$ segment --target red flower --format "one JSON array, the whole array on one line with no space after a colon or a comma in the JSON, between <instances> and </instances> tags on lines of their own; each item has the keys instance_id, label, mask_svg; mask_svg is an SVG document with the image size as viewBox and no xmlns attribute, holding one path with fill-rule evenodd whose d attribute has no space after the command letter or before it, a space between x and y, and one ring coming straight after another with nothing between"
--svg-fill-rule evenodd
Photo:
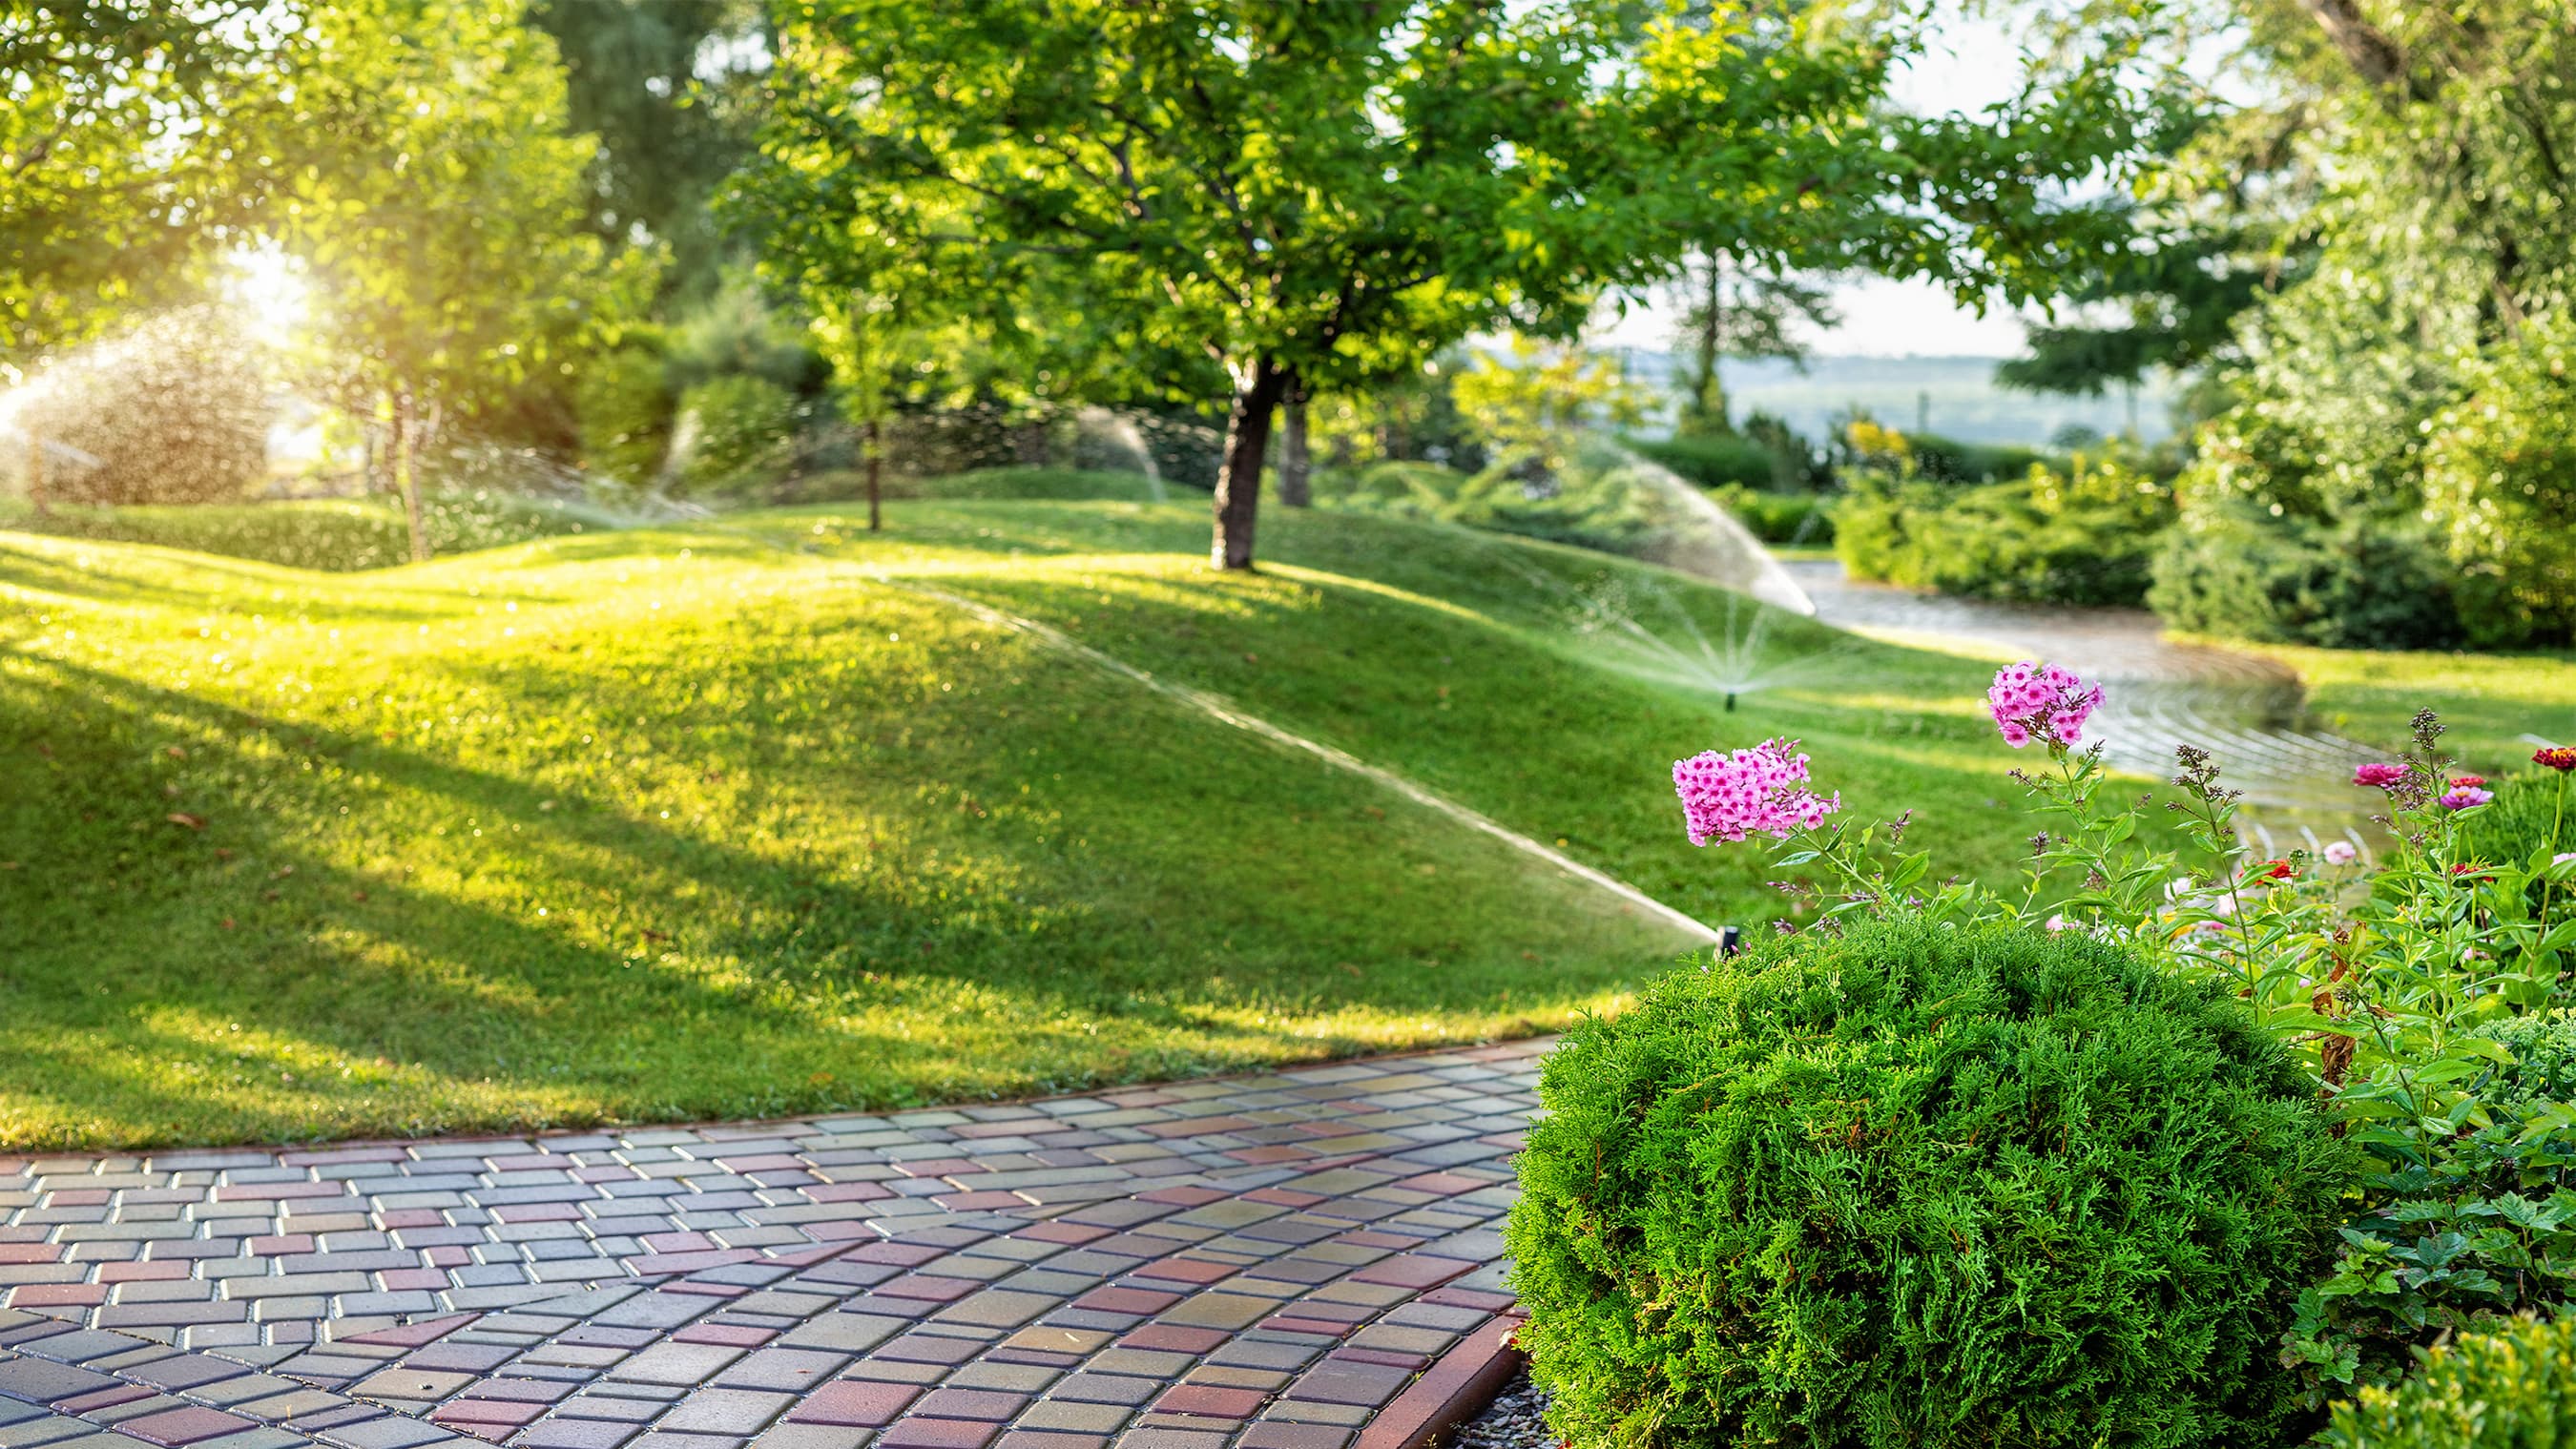
<instances>
[{"instance_id":1,"label":"red flower","mask_svg":"<svg viewBox=\"0 0 2576 1449\"><path fill-rule=\"evenodd\" d=\"M2450 777L2449 784L2455 788L2476 788L2483 787L2488 783L2485 777L2473 774L2463 774Z\"/></svg>"},{"instance_id":2,"label":"red flower","mask_svg":"<svg viewBox=\"0 0 2576 1449\"><path fill-rule=\"evenodd\" d=\"M2483 866L2475 863L2467 862L2460 862L2453 865L2450 869L2450 874L2456 877L2480 873L2484 870Z\"/></svg>"},{"instance_id":3,"label":"red flower","mask_svg":"<svg viewBox=\"0 0 2576 1449\"><path fill-rule=\"evenodd\" d=\"M2548 747L2536 750L2532 757L2533 763L2562 772L2576 771L2576 748L2563 747Z\"/></svg>"},{"instance_id":4,"label":"red flower","mask_svg":"<svg viewBox=\"0 0 2576 1449\"><path fill-rule=\"evenodd\" d=\"M2294 877L2295 871L2291 862L2285 859L2277 859L2258 863L2253 868L2251 874L2253 878L2264 878L2286 880Z\"/></svg>"}]
</instances>

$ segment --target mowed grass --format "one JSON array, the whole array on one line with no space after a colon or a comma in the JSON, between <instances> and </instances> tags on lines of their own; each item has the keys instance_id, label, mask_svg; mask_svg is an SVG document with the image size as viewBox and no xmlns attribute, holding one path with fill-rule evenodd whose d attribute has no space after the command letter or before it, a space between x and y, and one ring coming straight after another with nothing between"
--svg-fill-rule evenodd
<instances>
[{"instance_id":1,"label":"mowed grass","mask_svg":"<svg viewBox=\"0 0 2576 1449\"><path fill-rule=\"evenodd\" d=\"M1862 818L1917 811L1908 843L1934 846L1940 869L2008 878L2030 830L1980 702L1985 665L1856 640L1653 569L1566 549L1395 521L1272 510L1258 575L1210 572L1201 507L1125 502L898 502L877 537L851 508L769 511L681 529L582 534L364 575L327 575L119 543L0 539L0 1145L16 1148L354 1136L873 1108L1049 1091L1556 1029L1664 968L1687 939L1613 896L1307 753L1271 744L967 604L1017 617L1418 782L1707 920L1760 926L1783 911L1764 852L1688 846L1668 786L1673 758L1786 733L1804 738L1821 784Z\"/></svg>"},{"instance_id":2,"label":"mowed grass","mask_svg":"<svg viewBox=\"0 0 2576 1449\"><path fill-rule=\"evenodd\" d=\"M2434 708L2448 726L2441 742L2470 768L2494 774L2529 764L2533 734L2557 744L2576 744L2576 651L2477 654L2464 652L2347 651L2277 646L2240 646L2282 661L2299 672L2309 689L2311 712L2324 724L2359 740L2392 745L2406 740L2411 719L2419 708Z\"/></svg>"}]
</instances>

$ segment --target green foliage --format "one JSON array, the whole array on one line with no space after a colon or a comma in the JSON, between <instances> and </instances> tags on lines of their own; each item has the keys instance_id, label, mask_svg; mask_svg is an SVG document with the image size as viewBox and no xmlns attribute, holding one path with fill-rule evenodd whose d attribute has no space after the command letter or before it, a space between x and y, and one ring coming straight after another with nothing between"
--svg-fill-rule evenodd
<instances>
[{"instance_id":1,"label":"green foliage","mask_svg":"<svg viewBox=\"0 0 2576 1449\"><path fill-rule=\"evenodd\" d=\"M1875 468L1847 470L1848 495L1834 508L1836 550L1852 576L1966 596L2016 601L2091 605L2138 604L2146 596L2157 535L2173 518L2170 492L2156 480L2117 460L2076 461L2065 474L2034 464L2023 480L1959 490Z\"/></svg>"},{"instance_id":2,"label":"green foliage","mask_svg":"<svg viewBox=\"0 0 2576 1449\"><path fill-rule=\"evenodd\" d=\"M1751 490L1768 490L1789 486L1778 478L1777 460L1772 450L1748 437L1734 434L1625 439L1625 445L1639 456L1667 468L1691 484L1704 489L1740 488Z\"/></svg>"},{"instance_id":3,"label":"green foliage","mask_svg":"<svg viewBox=\"0 0 2576 1449\"><path fill-rule=\"evenodd\" d=\"M598 149L592 138L565 134L566 84L550 37L523 24L518 0L340 0L316 13L314 31L333 59L302 82L310 106L331 120L299 185L291 237L320 282L317 368L340 395L369 409L388 392L423 419L435 407L451 421L503 414L522 402L521 389L561 383L553 368L639 304L653 264L649 252L611 250L586 229L588 168Z\"/></svg>"},{"instance_id":4,"label":"green foliage","mask_svg":"<svg viewBox=\"0 0 2576 1449\"><path fill-rule=\"evenodd\" d=\"M1710 490L1714 500L1748 529L1756 539L1766 543L1823 546L1832 544L1835 537L1834 500L1811 493L1777 493L1736 485Z\"/></svg>"},{"instance_id":5,"label":"green foliage","mask_svg":"<svg viewBox=\"0 0 2576 1449\"><path fill-rule=\"evenodd\" d=\"M1187 397L1220 359L1240 441L1225 465L1220 551L1228 565L1248 564L1262 440L1283 397L1333 394L1408 371L1479 329L1571 330L1605 289L1652 285L1701 237L1724 235L1737 258L1871 265L2029 296L2058 247L2097 232L2088 209L2051 203L2052 187L2127 154L2139 123L2108 70L2041 94L2021 126L1921 118L1880 105L1891 63L1915 38L1903 24L1798 7L1779 12L1579 0L1529 7L1414 3L1243 8L1214 0L1141 8L1097 0L803 0L780 15L773 122L742 197L770 236L768 268L845 341L833 351L846 391L867 398L909 369L899 333L955 318L1028 363L1015 371L1055 389L1116 383Z\"/></svg>"},{"instance_id":6,"label":"green foliage","mask_svg":"<svg viewBox=\"0 0 2576 1449\"><path fill-rule=\"evenodd\" d=\"M1504 466L1492 466L1472 475L1431 463L1383 462L1354 471L1323 470L1313 478L1314 504L1319 508L1457 525L1629 556L1646 555L1675 523L1660 500L1615 465L1580 467L1536 482Z\"/></svg>"},{"instance_id":7,"label":"green foliage","mask_svg":"<svg viewBox=\"0 0 2576 1449\"><path fill-rule=\"evenodd\" d=\"M204 280L200 267L214 246L261 213L288 129L277 124L292 77L314 57L300 5L244 0L85 0L76 4L13 5L0 29L0 75L9 78L0 112L0 363L20 362L109 329L136 309L185 298Z\"/></svg>"},{"instance_id":8,"label":"green foliage","mask_svg":"<svg viewBox=\"0 0 2576 1449\"><path fill-rule=\"evenodd\" d=\"M2365 1388L2354 1402L2338 1405L2323 1441L2331 1449L2568 1449L2576 1444L2576 1315L2552 1323L2526 1321L2488 1332L2468 1334L2427 1352L2416 1377L2397 1388Z\"/></svg>"},{"instance_id":9,"label":"green foliage","mask_svg":"<svg viewBox=\"0 0 2576 1449\"><path fill-rule=\"evenodd\" d=\"M2294 1382L2271 1357L2293 1290L2320 1269L2356 1156L2329 1135L2305 1072L2218 988L2188 983L2083 934L1947 930L1902 920L1791 941L1665 976L1620 1016L1586 1022L1547 1063L1509 1234L1535 1376L1551 1392L1550 1425L1575 1444L1895 1446L1934 1443L2286 1446L2304 1436Z\"/></svg>"},{"instance_id":10,"label":"green foliage","mask_svg":"<svg viewBox=\"0 0 2576 1449\"><path fill-rule=\"evenodd\" d=\"M666 292L695 298L719 286L729 245L709 208L710 198L728 175L752 154L756 115L749 104L759 11L742 0L530 0L526 22L550 34L565 66L570 130L596 135L601 143L592 167L590 228L613 246L627 241L639 226L670 250L671 264L661 279Z\"/></svg>"},{"instance_id":11,"label":"green foliage","mask_svg":"<svg viewBox=\"0 0 2576 1449\"><path fill-rule=\"evenodd\" d=\"M2432 417L2424 453L2423 485L2426 509L2461 571L2457 585L2462 619L2472 645L2483 648L2576 643L2576 323L2561 313L2535 320L2461 369L2467 396Z\"/></svg>"},{"instance_id":12,"label":"green foliage","mask_svg":"<svg viewBox=\"0 0 2576 1449\"><path fill-rule=\"evenodd\" d=\"M575 405L584 466L598 475L630 486L650 483L662 465L668 449L677 401L669 383L667 362L656 348L629 344L597 354L580 372L575 387Z\"/></svg>"},{"instance_id":13,"label":"green foliage","mask_svg":"<svg viewBox=\"0 0 2576 1449\"><path fill-rule=\"evenodd\" d=\"M56 459L46 469L47 494L53 498L102 504L179 503L237 499L264 475L271 408L266 354L219 311L194 306L149 317L122 335L74 352L39 372L23 396L18 427L90 455L95 465Z\"/></svg>"},{"instance_id":14,"label":"green foliage","mask_svg":"<svg viewBox=\"0 0 2576 1449\"><path fill-rule=\"evenodd\" d=\"M2362 649L2428 649L2452 646L2463 637L2452 574L2420 527L2403 521L2372 519L2331 522L2268 515L2249 504L2209 505L2186 506L2155 552L2147 601L2169 626L2193 632L2260 641Z\"/></svg>"},{"instance_id":15,"label":"green foliage","mask_svg":"<svg viewBox=\"0 0 2576 1449\"><path fill-rule=\"evenodd\" d=\"M755 374L728 372L691 387L680 396L672 446L679 480L691 492L755 494L773 480L792 459L795 438L804 423L804 408L796 396L778 384Z\"/></svg>"},{"instance_id":16,"label":"green foliage","mask_svg":"<svg viewBox=\"0 0 2576 1449\"><path fill-rule=\"evenodd\" d=\"M1645 405L1642 392L1628 383L1613 359L1576 345L1550 345L1515 336L1508 360L1478 352L1465 370L1451 373L1450 392L1463 424L1479 439L1493 460L1490 464L1533 478L1557 475L1570 467L1574 448L1592 431L1636 424Z\"/></svg>"},{"instance_id":17,"label":"green foliage","mask_svg":"<svg viewBox=\"0 0 2576 1449\"><path fill-rule=\"evenodd\" d=\"M325 572L346 572L390 567L408 560L408 542L401 508L387 499L113 507L58 507L42 519L15 508L0 513L0 528L54 536L130 542ZM422 500L424 524L434 547L441 552L479 550L556 535L581 533L607 526L605 518L577 505L489 490L426 492Z\"/></svg>"},{"instance_id":18,"label":"green foliage","mask_svg":"<svg viewBox=\"0 0 2576 1449\"><path fill-rule=\"evenodd\" d=\"M2036 467L2051 466L2060 462L2038 450L2017 445L1968 443L1929 433L1916 432L1903 434L1916 470L1930 480L1947 483L1993 482L2020 478Z\"/></svg>"},{"instance_id":19,"label":"green foliage","mask_svg":"<svg viewBox=\"0 0 2576 1449\"><path fill-rule=\"evenodd\" d=\"M2576 234L2566 224L2576 123L2576 30L2560 0L2500 0L2469 15L2383 0L2248 7L2250 56L2279 100L2273 130L2303 139L2268 163L2297 181L2231 186L2240 195L2320 198L2291 210L2290 229L2321 240L2314 268L2256 307L2243 333L2243 361L2218 380L2220 413L2199 437L2199 457L2179 485L2186 513L2226 519L2199 532L2256 555L2258 579L2211 586L2254 606L2240 614L2260 637L2320 638L2364 632L2307 619L2283 596L2349 594L2318 556L2387 529L2413 539L2429 516L2444 573L2437 597L2456 619L2416 621L2412 632L2430 643L2449 633L2492 645L2562 643L2576 638L2576 567L2564 547L2570 516L2566 311L2576 302ZM2425 569L2394 560L2393 578L2413 590ZM2220 573L2225 561L2176 559L2182 572ZM2211 606L2194 614L2225 630L2229 611Z\"/></svg>"}]
</instances>

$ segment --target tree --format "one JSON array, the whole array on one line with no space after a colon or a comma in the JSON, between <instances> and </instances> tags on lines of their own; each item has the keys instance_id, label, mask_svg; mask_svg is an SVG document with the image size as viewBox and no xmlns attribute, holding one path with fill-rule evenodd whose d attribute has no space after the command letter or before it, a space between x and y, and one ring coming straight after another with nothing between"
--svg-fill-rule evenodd
<instances>
[{"instance_id":1,"label":"tree","mask_svg":"<svg viewBox=\"0 0 2576 1449\"><path fill-rule=\"evenodd\" d=\"M739 260L740 250L718 227L710 202L727 177L752 155L757 119L750 97L761 35L758 7L747 0L530 0L526 21L552 36L566 72L568 129L596 136L600 144L592 162L590 227L613 247L631 241L639 228L666 247L671 258L661 277L665 292L694 302L717 288L729 257Z\"/></svg>"},{"instance_id":2,"label":"tree","mask_svg":"<svg viewBox=\"0 0 2576 1449\"><path fill-rule=\"evenodd\" d=\"M256 223L271 179L271 151L260 139L311 55L298 6L259 0L66 0L9 9L0 25L0 259L0 365L94 336L130 309L186 297L195 289L198 265L218 246Z\"/></svg>"},{"instance_id":3,"label":"tree","mask_svg":"<svg viewBox=\"0 0 2576 1449\"><path fill-rule=\"evenodd\" d=\"M1734 432L1720 368L1725 358L1780 358L1803 364L1809 350L1795 330L1799 323L1826 329L1836 321L1825 290L1809 281L1783 273L1743 271L1722 253L1710 252L1685 263L1683 288L1688 303L1679 331L1686 350L1680 385L1681 403L1676 432L1685 435L1722 435Z\"/></svg>"},{"instance_id":4,"label":"tree","mask_svg":"<svg viewBox=\"0 0 2576 1449\"><path fill-rule=\"evenodd\" d=\"M343 0L314 17L330 64L306 79L311 109L330 124L297 182L291 232L321 282L323 363L343 393L385 417L396 485L410 517L414 557L426 557L414 456L426 423L487 413L541 365L568 366L558 355L585 331L629 307L646 276L632 251L615 258L584 226L584 176L596 148L590 138L565 134L565 84L548 38L521 24L517 0Z\"/></svg>"},{"instance_id":5,"label":"tree","mask_svg":"<svg viewBox=\"0 0 2576 1449\"><path fill-rule=\"evenodd\" d=\"M2026 126L1892 117L1877 106L1899 34L1807 8L1577 0L1511 5L1442 0L1317 5L1233 0L794 0L783 8L764 165L750 184L808 214L809 225L771 245L778 271L813 275L816 245L887 257L961 316L1013 311L1012 324L1044 334L1073 318L1075 336L1206 359L1228 379L1227 449L1215 486L1213 560L1226 569L1251 565L1260 473L1274 412L1300 388L1330 393L1410 370L1447 342L1507 324L1537 334L1570 332L1601 293L1654 286L1688 247L1713 245L1760 267L1828 245L1839 260L2024 294L2088 238L2060 225L2057 189L2130 146L2135 118L2112 64L2034 101Z\"/></svg>"},{"instance_id":6,"label":"tree","mask_svg":"<svg viewBox=\"0 0 2576 1449\"><path fill-rule=\"evenodd\" d=\"M1222 366L1230 396L1211 557L1223 568L1251 565L1261 465L1276 408L1300 390L1332 391L1413 369L1444 343L1507 321L1539 332L1569 330L1601 289L1651 284L1673 254L1672 221L1701 194L1779 193L1828 126L1852 123L1876 86L1880 57L1821 31L1755 65L1737 43L1752 24L1638 24L1634 6L1605 0L1508 7L1449 0L1308 6L1189 0L1138 6L1095 0L800 0L784 12L763 189L794 195L821 218L802 237L884 252L967 315L1036 300L1043 331L1058 317ZM788 270L812 259L790 238Z\"/></svg>"}]
</instances>

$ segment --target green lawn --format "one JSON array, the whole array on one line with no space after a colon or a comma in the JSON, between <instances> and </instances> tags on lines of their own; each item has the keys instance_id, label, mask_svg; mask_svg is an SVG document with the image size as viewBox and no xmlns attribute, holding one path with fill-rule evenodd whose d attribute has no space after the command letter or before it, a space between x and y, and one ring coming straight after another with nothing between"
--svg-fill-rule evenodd
<instances>
[{"instance_id":1,"label":"green lawn","mask_svg":"<svg viewBox=\"0 0 2576 1449\"><path fill-rule=\"evenodd\" d=\"M1614 898L1362 779L1224 725L1123 675L958 606L959 597L1053 626L1086 645L1415 779L1709 921L1760 922L1780 911L1758 851L1688 847L1668 788L1671 759L1785 732L1806 738L1821 784L1866 816L1911 808L1944 869L2008 870L2026 833L1980 700L1984 665L1858 641L1652 569L1565 549L1396 521L1272 510L1260 575L1221 577L1204 567L1204 508L1177 502L899 502L875 539L849 507L765 512L694 527L563 536L414 567L337 576L120 543L0 535L0 956L0 1147L321 1137L814 1111L1020 1094L1549 1029L1616 1002L1685 942ZM1709 681L1747 671L1764 681L1730 712Z\"/></svg>"},{"instance_id":2,"label":"green lawn","mask_svg":"<svg viewBox=\"0 0 2576 1449\"><path fill-rule=\"evenodd\" d=\"M2533 745L2522 736L2533 733L2558 744L2576 743L2576 652L2483 654L2438 652L2348 651L2247 644L2241 648L2281 660L2298 671L2309 688L2312 711L2322 724L2359 739L2382 743L2405 740L2413 714L2421 707L2435 707L2449 727L2443 742L2473 768L2492 774L2528 764Z\"/></svg>"}]
</instances>

